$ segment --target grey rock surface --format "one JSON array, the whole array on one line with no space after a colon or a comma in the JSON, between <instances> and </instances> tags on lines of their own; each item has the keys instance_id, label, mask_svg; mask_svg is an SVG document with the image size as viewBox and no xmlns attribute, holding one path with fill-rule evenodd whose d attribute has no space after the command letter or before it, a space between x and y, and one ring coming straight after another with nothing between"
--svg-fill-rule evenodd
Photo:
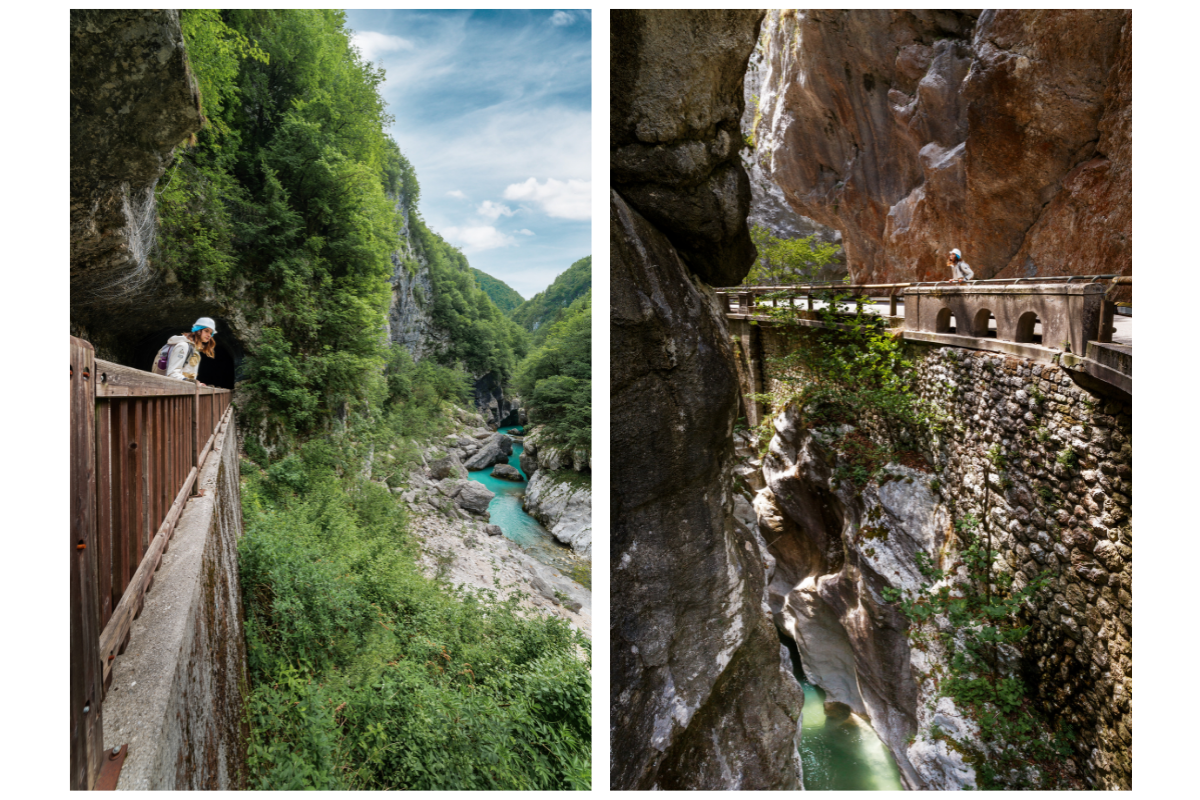
<instances>
[{"instance_id":1,"label":"grey rock surface","mask_svg":"<svg viewBox=\"0 0 1200 800\"><path fill-rule=\"evenodd\" d=\"M495 495L483 485L474 481L464 481L460 488L454 495L454 499L459 507L476 514L487 515L488 505Z\"/></svg>"},{"instance_id":2,"label":"grey rock surface","mask_svg":"<svg viewBox=\"0 0 1200 800\"><path fill-rule=\"evenodd\" d=\"M525 480L520 471L508 464L498 464L493 467L491 474L494 477L505 480L517 482L521 482Z\"/></svg>"},{"instance_id":3,"label":"grey rock surface","mask_svg":"<svg viewBox=\"0 0 1200 800\"><path fill-rule=\"evenodd\" d=\"M478 470L485 469L494 465L507 462L512 452L512 440L505 434L495 434L486 440L477 452L465 462L464 466L469 470Z\"/></svg>"},{"instance_id":4,"label":"grey rock surface","mask_svg":"<svg viewBox=\"0 0 1200 800\"><path fill-rule=\"evenodd\" d=\"M733 518L732 475L737 378L725 320L701 280L720 285L737 284L755 257L744 222L749 199L748 181L736 158L743 74L762 13L754 11L613 11L612 16L611 154L613 190L610 194L612 408L634 409L613 432L613 444L622 454L612 467L611 530L610 784L615 789L796 789L802 776L796 742L803 694L781 662L779 640L766 605L767 555L757 536Z\"/></svg>"}]
</instances>

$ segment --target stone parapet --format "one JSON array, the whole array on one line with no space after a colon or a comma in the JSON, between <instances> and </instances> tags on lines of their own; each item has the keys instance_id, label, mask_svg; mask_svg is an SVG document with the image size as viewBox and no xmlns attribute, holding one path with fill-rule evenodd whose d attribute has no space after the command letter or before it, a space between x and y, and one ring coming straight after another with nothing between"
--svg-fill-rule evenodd
<instances>
[{"instance_id":1,"label":"stone parapet","mask_svg":"<svg viewBox=\"0 0 1200 800\"><path fill-rule=\"evenodd\" d=\"M1035 343L1049 348L1084 354L1089 341L1110 342L1112 334L1112 305L1105 302L1106 285L1095 283L1057 283L1053 284L949 284L909 287L904 292L905 324L906 330L940 334L953 333L981 338L992 336L999 340L1021 343ZM989 319L995 317L996 331L990 334ZM1034 327L1041 322L1040 342Z\"/></svg>"}]
</instances>

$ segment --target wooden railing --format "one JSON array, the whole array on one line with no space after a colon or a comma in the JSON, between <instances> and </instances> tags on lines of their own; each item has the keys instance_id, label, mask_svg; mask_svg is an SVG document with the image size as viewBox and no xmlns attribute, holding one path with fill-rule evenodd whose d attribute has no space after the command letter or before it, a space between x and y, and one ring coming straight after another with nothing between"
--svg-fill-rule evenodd
<instances>
[{"instance_id":1,"label":"wooden railing","mask_svg":"<svg viewBox=\"0 0 1200 800\"><path fill-rule=\"evenodd\" d=\"M232 415L231 391L173 379L95 359L92 344L71 336L71 789L93 789L104 761L100 708L112 678L113 661L128 645L131 623L140 613L174 529L206 459Z\"/></svg>"}]
</instances>

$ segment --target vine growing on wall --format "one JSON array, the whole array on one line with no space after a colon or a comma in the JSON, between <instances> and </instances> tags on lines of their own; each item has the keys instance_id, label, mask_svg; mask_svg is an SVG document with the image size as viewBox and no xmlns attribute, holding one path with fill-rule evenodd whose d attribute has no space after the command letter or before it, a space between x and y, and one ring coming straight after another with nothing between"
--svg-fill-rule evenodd
<instances>
[{"instance_id":1,"label":"vine growing on wall","mask_svg":"<svg viewBox=\"0 0 1200 800\"><path fill-rule=\"evenodd\" d=\"M915 452L916 432L938 427L941 421L931 404L919 397L914 388L914 366L903 351L903 343L885 317L866 311L864 300L844 291L828 291L817 295L821 305L812 312L798 307L786 292L766 294L762 299L783 304L761 309L789 337L803 337L803 346L787 347L784 355L767 359L776 382L773 389L754 398L778 412L791 405L799 409L804 427L839 426L836 438L840 475L861 488L890 461L925 468L923 459ZM773 419L768 415L756 431L756 439L763 448L773 435Z\"/></svg>"}]
</instances>

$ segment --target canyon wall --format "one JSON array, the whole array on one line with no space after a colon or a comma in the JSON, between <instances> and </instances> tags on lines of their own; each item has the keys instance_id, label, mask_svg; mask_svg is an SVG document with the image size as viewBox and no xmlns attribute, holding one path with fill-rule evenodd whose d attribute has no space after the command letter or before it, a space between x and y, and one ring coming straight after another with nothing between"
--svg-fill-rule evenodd
<instances>
[{"instance_id":1,"label":"canyon wall","mask_svg":"<svg viewBox=\"0 0 1200 800\"><path fill-rule=\"evenodd\" d=\"M1130 10L850 11L769 11L758 43L763 55L752 159L796 212L841 232L853 280L864 283L947 279L946 253L957 246L978 278L1130 273L1132 260L1132 16Z\"/></svg>"},{"instance_id":2,"label":"canyon wall","mask_svg":"<svg viewBox=\"0 0 1200 800\"><path fill-rule=\"evenodd\" d=\"M766 608L765 588L772 564L761 537L734 516L732 431L737 412L737 378L725 320L706 284L739 283L755 257L745 223L749 199L747 178L737 159L743 76L762 13L755 11L626 11L612 11L611 157L613 190L610 194L611 290L611 396L614 408L633 409L610 432L614 451L611 538L610 784L614 789L798 789L802 778L796 743L803 698Z\"/></svg>"},{"instance_id":3,"label":"canyon wall","mask_svg":"<svg viewBox=\"0 0 1200 800\"><path fill-rule=\"evenodd\" d=\"M754 497L759 524L777 563L768 594L778 625L796 639L806 671L835 700L866 716L892 751L908 788L956 788L975 785L974 756L933 735L934 726L962 741L976 740L979 726L938 691L951 655L915 632L883 590L915 591L925 581L916 562L922 552L943 568L953 562L959 545L953 522L973 515L993 537L996 570L1014 576L1017 590L1039 575L1050 577L1050 586L1025 608L1023 624L1032 626L1021 646L1009 654L1007 667L1033 689L1029 696L1045 720L1070 724L1078 735L1073 756L1063 761L1072 777L1094 789L1132 787L1132 433L1130 404L1090 394L1057 365L963 349L910 344L918 392L948 418L940 434L913 443L922 458L891 467L860 491L835 476L839 460L836 431L805 429L793 408L777 415L770 453L761 463L767 487ZM760 325L763 384L775 388L779 377L769 358L802 345L809 333L787 334L776 326Z\"/></svg>"}]
</instances>

